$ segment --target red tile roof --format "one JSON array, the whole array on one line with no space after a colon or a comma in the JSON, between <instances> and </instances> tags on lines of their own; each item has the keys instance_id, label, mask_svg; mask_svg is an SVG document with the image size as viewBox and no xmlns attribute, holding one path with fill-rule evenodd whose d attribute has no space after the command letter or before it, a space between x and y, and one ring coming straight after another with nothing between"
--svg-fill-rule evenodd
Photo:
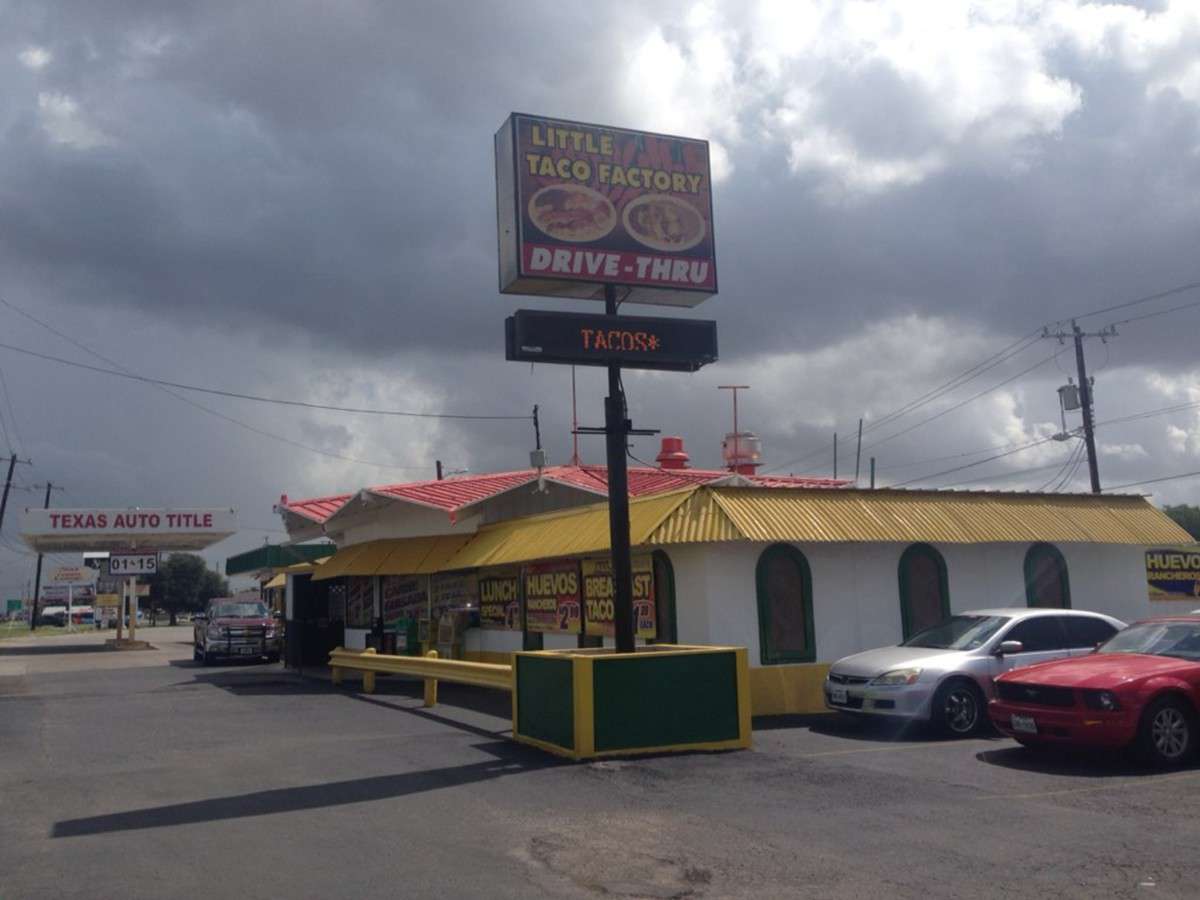
<instances>
[{"instance_id":1,"label":"red tile roof","mask_svg":"<svg viewBox=\"0 0 1200 900\"><path fill-rule=\"evenodd\" d=\"M443 510L453 516L463 509L508 491L536 481L538 474L534 469L513 472L452 476L446 479L376 486L365 489L372 494ZM648 467L630 467L628 476L630 496L637 497L664 492L732 477L740 477L754 485L771 488L836 488L850 485L849 481L807 476L732 476L728 470L664 469ZM547 481L591 491L600 496L607 495L607 470L605 466L550 466L541 473ZM348 501L352 494L288 502L283 498L279 507L322 524Z\"/></svg>"}]
</instances>

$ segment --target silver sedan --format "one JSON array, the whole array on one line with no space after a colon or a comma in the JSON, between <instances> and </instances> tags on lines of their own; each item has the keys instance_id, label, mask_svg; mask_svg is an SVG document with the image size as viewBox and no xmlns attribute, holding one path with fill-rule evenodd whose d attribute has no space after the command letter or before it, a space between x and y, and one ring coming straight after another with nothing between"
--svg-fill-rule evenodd
<instances>
[{"instance_id":1,"label":"silver sedan","mask_svg":"<svg viewBox=\"0 0 1200 900\"><path fill-rule=\"evenodd\" d=\"M833 663L824 685L826 707L849 713L931 723L937 729L957 737L972 734L986 721L986 701L993 696L993 679L1003 672L1026 665L1090 653L1098 644L1126 626L1120 620L1098 613L1061 609L997 608L965 612L923 631L898 646L879 648L848 656Z\"/></svg>"}]
</instances>

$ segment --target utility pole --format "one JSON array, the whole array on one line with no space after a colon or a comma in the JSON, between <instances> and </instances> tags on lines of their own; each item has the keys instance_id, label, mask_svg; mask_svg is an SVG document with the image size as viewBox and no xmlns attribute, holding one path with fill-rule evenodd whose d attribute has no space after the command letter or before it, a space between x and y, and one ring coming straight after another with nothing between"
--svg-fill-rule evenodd
<instances>
[{"instance_id":1,"label":"utility pole","mask_svg":"<svg viewBox=\"0 0 1200 900\"><path fill-rule=\"evenodd\" d=\"M855 461L855 474L854 478L855 484L857 487L860 473L860 469L862 445L863 418L859 417L858 424L857 439Z\"/></svg>"},{"instance_id":2,"label":"utility pole","mask_svg":"<svg viewBox=\"0 0 1200 900\"><path fill-rule=\"evenodd\" d=\"M36 630L38 615L38 610L43 560L43 555L40 551L37 557L36 568L30 625L31 631ZM52 485L48 480L46 487L44 505L44 509L48 509L52 489Z\"/></svg>"},{"instance_id":3,"label":"utility pole","mask_svg":"<svg viewBox=\"0 0 1200 900\"><path fill-rule=\"evenodd\" d=\"M8 499L12 483L12 479L15 467L18 462L22 464L31 464L31 460L19 460L15 453L11 453L8 466L6 479L0 499L0 529L2 529Z\"/></svg>"},{"instance_id":4,"label":"utility pole","mask_svg":"<svg viewBox=\"0 0 1200 900\"><path fill-rule=\"evenodd\" d=\"M1065 344L1065 339L1069 337L1073 338L1077 368L1084 436L1088 462L1091 492L1095 494L1101 493L1097 455L1094 434L1093 402L1092 385L1087 374L1083 343L1085 337L1099 337L1103 343L1110 337L1118 335L1114 326L1108 326L1095 333L1084 333L1075 320L1071 320L1071 332L1066 332L1062 329L1052 333L1047 328L1043 330L1043 337L1055 337L1061 344Z\"/></svg>"},{"instance_id":5,"label":"utility pole","mask_svg":"<svg viewBox=\"0 0 1200 900\"><path fill-rule=\"evenodd\" d=\"M838 436L836 431L833 437L833 478L837 480L838 474Z\"/></svg>"},{"instance_id":6,"label":"utility pole","mask_svg":"<svg viewBox=\"0 0 1200 900\"><path fill-rule=\"evenodd\" d=\"M441 460L436 460L436 480L443 480L443 466Z\"/></svg>"}]
</instances>

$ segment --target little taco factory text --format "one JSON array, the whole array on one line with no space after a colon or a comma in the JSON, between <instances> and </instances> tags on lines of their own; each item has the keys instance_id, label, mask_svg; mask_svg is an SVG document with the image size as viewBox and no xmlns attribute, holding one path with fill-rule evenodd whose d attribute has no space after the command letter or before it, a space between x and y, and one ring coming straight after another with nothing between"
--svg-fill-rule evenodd
<instances>
[{"instance_id":1,"label":"little taco factory text","mask_svg":"<svg viewBox=\"0 0 1200 900\"><path fill-rule=\"evenodd\" d=\"M523 118L517 128L517 161L521 214L525 225L521 250L524 270L531 274L654 286L707 290L716 288L711 215L711 184L707 145L704 141Z\"/></svg>"}]
</instances>

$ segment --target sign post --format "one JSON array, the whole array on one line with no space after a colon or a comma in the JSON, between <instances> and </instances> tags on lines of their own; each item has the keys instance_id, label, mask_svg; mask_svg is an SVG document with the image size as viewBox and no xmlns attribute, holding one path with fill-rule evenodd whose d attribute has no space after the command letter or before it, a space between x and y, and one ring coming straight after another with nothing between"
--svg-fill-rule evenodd
<instances>
[{"instance_id":1,"label":"sign post","mask_svg":"<svg viewBox=\"0 0 1200 900\"><path fill-rule=\"evenodd\" d=\"M628 302L690 307L717 293L709 147L705 141L513 113L495 135L500 291L604 301L604 316L520 311L505 324L507 359L607 366L608 378L604 428L576 429L576 433L604 433L606 441L616 651L633 652L635 645L627 460L629 435L655 433L631 428L621 376L621 367L693 371L716 359L715 323L640 319L623 329L617 303Z\"/></svg>"}]
</instances>

